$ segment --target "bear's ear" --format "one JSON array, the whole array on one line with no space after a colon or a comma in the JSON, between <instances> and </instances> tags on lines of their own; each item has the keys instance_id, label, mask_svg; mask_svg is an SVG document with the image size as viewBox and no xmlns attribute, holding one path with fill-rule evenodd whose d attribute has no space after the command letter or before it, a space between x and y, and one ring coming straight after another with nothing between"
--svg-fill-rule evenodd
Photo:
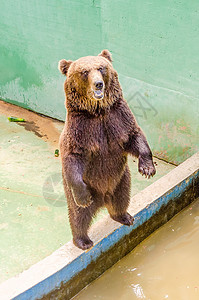
<instances>
[{"instance_id":1,"label":"bear's ear","mask_svg":"<svg viewBox=\"0 0 199 300\"><path fill-rule=\"evenodd\" d=\"M102 52L98 55L101 56L107 59L112 63L112 55L111 54L108 50L104 49L106 50L102 50Z\"/></svg>"},{"instance_id":2,"label":"bear's ear","mask_svg":"<svg viewBox=\"0 0 199 300\"><path fill-rule=\"evenodd\" d=\"M61 60L60 60L58 64L58 68L62 74L67 75L68 70L72 62L71 60L65 61L67 60L63 59Z\"/></svg>"}]
</instances>

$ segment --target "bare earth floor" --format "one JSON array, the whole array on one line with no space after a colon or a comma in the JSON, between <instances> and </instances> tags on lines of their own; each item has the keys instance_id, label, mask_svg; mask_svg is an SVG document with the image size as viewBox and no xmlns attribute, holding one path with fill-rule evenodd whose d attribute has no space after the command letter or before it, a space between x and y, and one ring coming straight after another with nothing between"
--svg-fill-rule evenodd
<instances>
[{"instance_id":1,"label":"bare earth floor","mask_svg":"<svg viewBox=\"0 0 199 300\"><path fill-rule=\"evenodd\" d=\"M0 101L0 213L0 282L5 280L21 272L40 260L47 256L71 239L71 234L67 214L67 207L62 185L61 174L61 165L60 158L54 156L55 149L58 149L58 142L60 133L63 127L63 122L58 121L37 114L7 103ZM157 172L156 176L148 181L137 172L137 161L129 156L129 161L132 177L132 195L134 195L167 173L174 168L174 166L155 158ZM23 123L9 122L7 118L11 116L23 118L27 121ZM104 210L99 212L97 218L99 218L107 212Z\"/></svg>"}]
</instances>

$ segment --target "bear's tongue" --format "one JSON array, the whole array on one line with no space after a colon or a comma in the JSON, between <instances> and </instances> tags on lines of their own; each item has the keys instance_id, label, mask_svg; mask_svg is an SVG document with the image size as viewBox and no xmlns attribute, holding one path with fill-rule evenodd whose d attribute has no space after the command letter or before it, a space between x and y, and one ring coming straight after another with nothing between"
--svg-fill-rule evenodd
<instances>
[{"instance_id":1,"label":"bear's tongue","mask_svg":"<svg viewBox=\"0 0 199 300\"><path fill-rule=\"evenodd\" d=\"M102 99L104 96L103 92L100 90L95 90L94 93L95 98L100 99Z\"/></svg>"}]
</instances>

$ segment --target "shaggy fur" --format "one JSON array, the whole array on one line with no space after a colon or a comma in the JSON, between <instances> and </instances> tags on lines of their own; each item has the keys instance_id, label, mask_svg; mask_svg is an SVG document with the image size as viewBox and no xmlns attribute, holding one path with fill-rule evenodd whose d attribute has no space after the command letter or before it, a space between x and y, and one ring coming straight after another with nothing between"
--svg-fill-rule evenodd
<instances>
[{"instance_id":1,"label":"shaggy fur","mask_svg":"<svg viewBox=\"0 0 199 300\"><path fill-rule=\"evenodd\" d=\"M70 224L72 231L74 244L78 247L84 250L90 248L93 244L89 238L87 232L92 218L100 207L106 206L111 217L115 220L128 226L133 224L133 218L127 211L130 199L130 174L127 162L127 155L131 154L139 158L138 171L147 177L155 175L155 169L152 158L152 154L145 137L123 97L122 90L119 83L117 73L113 68L111 55L108 50L104 50L97 56L90 56L81 58L73 62L72 61L60 60L59 65L60 71L67 76L64 86L66 97L67 116L64 128L60 138L60 147L62 162L63 183L68 204Z\"/></svg>"}]
</instances>

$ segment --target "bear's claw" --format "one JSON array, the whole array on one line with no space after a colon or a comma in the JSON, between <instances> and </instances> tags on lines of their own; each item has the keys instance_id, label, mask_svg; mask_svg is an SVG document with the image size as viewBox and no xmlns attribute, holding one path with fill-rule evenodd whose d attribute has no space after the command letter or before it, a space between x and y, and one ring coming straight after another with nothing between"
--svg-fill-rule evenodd
<instances>
[{"instance_id":1,"label":"bear's claw","mask_svg":"<svg viewBox=\"0 0 199 300\"><path fill-rule=\"evenodd\" d=\"M148 180L151 176L152 177L155 175L156 171L154 167L141 167L140 166L139 171L142 175L145 175L146 179L148 176Z\"/></svg>"},{"instance_id":2,"label":"bear's claw","mask_svg":"<svg viewBox=\"0 0 199 300\"><path fill-rule=\"evenodd\" d=\"M139 158L139 162L138 167L139 172L143 175L145 175L145 177L149 179L149 178L154 176L156 172L155 165L154 167L153 161L144 161L143 159Z\"/></svg>"}]
</instances>

